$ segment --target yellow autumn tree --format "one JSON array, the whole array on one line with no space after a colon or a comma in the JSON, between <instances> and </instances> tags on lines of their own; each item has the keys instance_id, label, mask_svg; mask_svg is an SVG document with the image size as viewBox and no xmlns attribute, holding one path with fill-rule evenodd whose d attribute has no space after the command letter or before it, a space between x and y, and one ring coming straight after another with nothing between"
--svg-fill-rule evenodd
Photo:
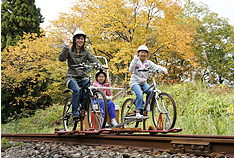
<instances>
[{"instance_id":1,"label":"yellow autumn tree","mask_svg":"<svg viewBox=\"0 0 234 158\"><path fill-rule=\"evenodd\" d=\"M64 87L64 81L62 76L66 72L66 68L65 63L58 62L58 55L61 50L57 45L53 44L53 41L49 38L45 36L37 37L38 35L33 33L31 34L27 34L25 33L21 40L17 44L17 46L11 46L7 49L4 50L1 54L1 90L2 98L1 102L2 104L1 108L2 112L2 120L9 116L9 112L14 112L21 113L20 109L26 108L28 110L29 114L34 112L34 110L52 105L53 99L56 100L56 93L61 94Z\"/></svg>"},{"instance_id":2,"label":"yellow autumn tree","mask_svg":"<svg viewBox=\"0 0 234 158\"><path fill-rule=\"evenodd\" d=\"M78 29L82 30L88 35L87 43L87 47L91 50L93 54L105 56L109 60L111 73L120 75L123 78L128 79L128 68L134 54L139 46L143 44L148 46L150 51L149 56L151 60L157 59L157 63L171 69L176 68L174 63L178 62L180 60L185 60L190 66L197 66L195 53L192 48L191 44L195 35L195 28L190 26L182 21L178 15L182 11L180 1L168 0L116 0L77 0L75 4L70 9L69 13L60 13L57 19L51 22L48 33L58 44L62 44L62 39L65 37L71 39L73 33ZM177 74L172 74L171 77L175 78Z\"/></svg>"}]
</instances>

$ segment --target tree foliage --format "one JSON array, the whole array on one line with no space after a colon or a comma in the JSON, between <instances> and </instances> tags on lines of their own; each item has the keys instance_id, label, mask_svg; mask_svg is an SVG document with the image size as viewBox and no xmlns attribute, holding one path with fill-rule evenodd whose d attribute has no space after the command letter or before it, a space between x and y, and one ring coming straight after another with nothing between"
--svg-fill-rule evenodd
<instances>
[{"instance_id":1,"label":"tree foliage","mask_svg":"<svg viewBox=\"0 0 234 158\"><path fill-rule=\"evenodd\" d=\"M54 41L61 42L64 37L70 38L76 29L81 29L87 33L88 37L88 47L95 55L102 55L108 58L110 65L111 72L119 75L123 78L128 79L129 76L128 69L132 56L140 45L144 44L148 46L150 51L148 58L161 65L171 69L171 79L175 79L178 78L176 72L180 71L175 66L179 59L188 61L189 66L197 66L195 53L191 44L196 33L194 27L190 27L188 24L182 23L178 13L182 11L179 1L165 0L167 1L149 0L144 1L140 0L129 1L119 0L105 0L107 1L95 0L92 1L88 0L78 0L71 8L70 13L61 13L57 19L51 22L51 26L49 32L50 36L54 37Z\"/></svg>"},{"instance_id":2,"label":"tree foliage","mask_svg":"<svg viewBox=\"0 0 234 158\"><path fill-rule=\"evenodd\" d=\"M71 38L73 33L78 29L83 30L87 35L86 47L94 54L104 56L108 59L110 72L123 78L128 82L130 75L128 69L131 61L138 47L143 44L149 46L149 59L158 64L168 68L170 74L167 78L168 82L182 77L191 78L200 73L206 69L210 70L210 80L216 84L216 80L212 79L212 75L218 75L220 80L223 78L233 81L234 48L233 43L233 26L229 25L226 19L217 17L218 15L210 12L206 6L197 6L194 2L188 1L182 10L180 1L168 0L163 1L155 0L131 0L127 1L123 0L78 0L70 9L70 13L60 13L57 19L51 22L51 26L48 29L47 37L43 32L38 38L38 32L34 33L27 33L28 29L23 33L23 28L28 24L33 27L41 22L35 21L35 25L28 18L20 20L26 25L22 27L17 25L13 22L20 18L15 10L10 11L10 9L19 6L24 6L21 1L4 1L2 4L2 21L2 29L8 25L14 26L15 30L2 30L2 35L7 34L8 44L12 41L15 45L3 50L1 56L1 70L2 116L4 122L11 112L15 111L20 112L26 109L32 114L36 108L43 108L52 104L52 101L59 101L62 97L62 91L65 87L64 79L67 67L66 62L62 63L58 61L58 56L61 51L64 37ZM20 36L13 31L19 30ZM39 19L42 20L40 15L36 14ZM11 19L7 19L9 12ZM2 41L7 39L2 36ZM19 7L17 11L22 11Z\"/></svg>"},{"instance_id":3,"label":"tree foliage","mask_svg":"<svg viewBox=\"0 0 234 158\"><path fill-rule=\"evenodd\" d=\"M6 48L10 45L15 45L20 39L20 37L22 37L24 32L29 33L36 33L40 36L40 23L42 23L44 18L42 16L40 12L40 8L36 8L35 4L35 0L4 0L6 1L2 1L1 8L1 50L3 50L6 46Z\"/></svg>"},{"instance_id":4,"label":"tree foliage","mask_svg":"<svg viewBox=\"0 0 234 158\"><path fill-rule=\"evenodd\" d=\"M193 25L196 25L197 37L196 35L195 42L199 45L195 49L200 52L200 56L203 55L203 59L200 66L207 68L208 71L203 71L208 74L210 84L222 84L226 78L229 83L234 80L234 70L233 66L234 62L234 27L228 23L228 19L223 18L218 16L218 14L210 11L207 5L202 4L197 4L189 0L188 0L184 8L184 13L183 11L184 16L193 18ZM203 76L206 74L202 74Z\"/></svg>"},{"instance_id":5,"label":"tree foliage","mask_svg":"<svg viewBox=\"0 0 234 158\"><path fill-rule=\"evenodd\" d=\"M1 107L2 111L2 121L5 121L9 114L15 111L19 113L24 109L31 115L36 109L40 108L44 108L48 106L52 105L52 101L57 100L56 94L62 94L61 92L64 88L64 84L63 77L66 70L66 65L58 61L58 52L60 52L60 48L56 47L56 45L51 45L53 44L52 40L44 36L42 37L35 37L38 35L36 33L30 34L25 33L22 38L17 44L17 46L10 46L1 53L2 57L1 64L1 89L2 97L1 101L2 105Z\"/></svg>"}]
</instances>

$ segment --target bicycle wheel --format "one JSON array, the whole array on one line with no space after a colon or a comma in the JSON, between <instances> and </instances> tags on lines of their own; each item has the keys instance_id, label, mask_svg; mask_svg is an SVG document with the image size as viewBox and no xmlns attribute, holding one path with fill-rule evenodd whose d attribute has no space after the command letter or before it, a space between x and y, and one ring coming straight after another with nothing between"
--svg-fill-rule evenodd
<instances>
[{"instance_id":1,"label":"bicycle wheel","mask_svg":"<svg viewBox=\"0 0 234 158\"><path fill-rule=\"evenodd\" d=\"M128 98L128 100L127 98L122 106L121 117L121 122L122 122L129 120L125 118L127 117L134 117L136 115L135 112L135 102L134 102L135 100L131 98ZM128 126L129 128L131 127L135 127L136 122L135 121L131 122L125 125Z\"/></svg>"},{"instance_id":2,"label":"bicycle wheel","mask_svg":"<svg viewBox=\"0 0 234 158\"><path fill-rule=\"evenodd\" d=\"M154 104L152 113L152 117L155 127L159 130L168 130L173 128L175 124L177 115L176 109L176 105L174 100L170 94L163 92L159 94L157 98L154 97ZM161 117L160 115L161 113Z\"/></svg>"},{"instance_id":3,"label":"bicycle wheel","mask_svg":"<svg viewBox=\"0 0 234 158\"><path fill-rule=\"evenodd\" d=\"M74 131L76 130L78 121L73 121L72 114L72 97L68 97L70 98L67 98L64 106L63 115L63 123L65 131Z\"/></svg>"},{"instance_id":4,"label":"bicycle wheel","mask_svg":"<svg viewBox=\"0 0 234 158\"><path fill-rule=\"evenodd\" d=\"M89 127L90 125L92 114L92 110L91 101L92 103L91 99L93 99L89 97L88 101L87 99L86 101L85 105L86 103L86 109L87 111L86 112L88 120Z\"/></svg>"},{"instance_id":5,"label":"bicycle wheel","mask_svg":"<svg viewBox=\"0 0 234 158\"><path fill-rule=\"evenodd\" d=\"M93 94L92 101L93 99L93 107L94 117L95 125L94 125L96 130L98 130L102 128L105 128L106 123L107 119L107 112L108 108L106 96L104 92L100 90L95 90ZM89 111L88 109L88 118L89 124L92 123L92 119L93 115L91 109L91 107Z\"/></svg>"}]
</instances>

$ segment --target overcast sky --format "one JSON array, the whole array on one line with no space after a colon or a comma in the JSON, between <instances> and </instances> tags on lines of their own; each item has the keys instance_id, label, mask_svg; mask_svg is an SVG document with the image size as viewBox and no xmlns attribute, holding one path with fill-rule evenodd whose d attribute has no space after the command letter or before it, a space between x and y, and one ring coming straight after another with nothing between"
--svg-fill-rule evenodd
<instances>
[{"instance_id":1,"label":"overcast sky","mask_svg":"<svg viewBox=\"0 0 234 158\"><path fill-rule=\"evenodd\" d=\"M74 2L77 0L35 0L36 4L37 7L41 8L41 14L45 17L44 22L45 23L41 24L41 27L44 28L49 25L49 21L52 20L53 20L57 17L58 17L59 12L68 12L70 6L71 7L72 6L72 2ZM192 0L197 3L200 1L208 5L208 6L212 12L218 13L219 17L221 17L228 18L230 24L234 25L234 0Z\"/></svg>"},{"instance_id":2,"label":"overcast sky","mask_svg":"<svg viewBox=\"0 0 234 158\"><path fill-rule=\"evenodd\" d=\"M219 17L221 17L228 18L229 20L229 24L230 24L234 25L234 0L191 0L197 3L201 2L208 5L208 6L212 12L218 13Z\"/></svg>"}]
</instances>

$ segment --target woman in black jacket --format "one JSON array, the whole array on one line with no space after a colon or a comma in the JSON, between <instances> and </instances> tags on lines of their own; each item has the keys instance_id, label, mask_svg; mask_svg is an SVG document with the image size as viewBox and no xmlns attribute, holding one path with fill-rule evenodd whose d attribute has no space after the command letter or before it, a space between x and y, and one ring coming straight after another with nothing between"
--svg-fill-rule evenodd
<instances>
[{"instance_id":1,"label":"woman in black jacket","mask_svg":"<svg viewBox=\"0 0 234 158\"><path fill-rule=\"evenodd\" d=\"M86 34L81 30L79 30L74 33L73 38L73 43L71 48L69 47L69 43L67 39L65 37L64 40L65 45L64 47L59 55L59 60L62 61L66 61L67 59L68 67L66 75L65 80L67 87L71 89L73 91L72 98L72 115L73 119L81 118L80 117L80 111L78 110L78 106L80 101L80 97L81 91L80 93L80 88L88 82L88 77L84 71L79 69L76 69L70 65L75 65L85 63L88 61L92 63L99 63L101 66L101 62L97 59L95 57L93 54L91 54L89 50L85 49L84 44L85 46ZM101 67L106 68L104 65Z\"/></svg>"}]
</instances>

